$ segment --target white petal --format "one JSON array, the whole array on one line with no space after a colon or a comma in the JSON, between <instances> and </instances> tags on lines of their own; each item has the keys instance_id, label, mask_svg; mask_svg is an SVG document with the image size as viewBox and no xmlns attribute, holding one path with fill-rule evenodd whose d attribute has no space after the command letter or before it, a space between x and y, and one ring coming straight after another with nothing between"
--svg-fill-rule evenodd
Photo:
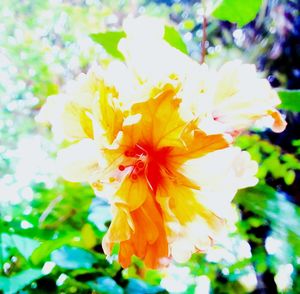
<instances>
[{"instance_id":1,"label":"white petal","mask_svg":"<svg viewBox=\"0 0 300 294\"><path fill-rule=\"evenodd\" d=\"M64 109L65 105L67 101L67 96L63 94L58 94L60 95L53 95L48 97L45 104L44 104L39 113L35 118L37 122L54 124L58 117L60 116Z\"/></svg>"},{"instance_id":2,"label":"white petal","mask_svg":"<svg viewBox=\"0 0 300 294\"><path fill-rule=\"evenodd\" d=\"M141 16L137 18L128 18L124 20L123 25L124 30L128 38L135 38L139 40L139 41L144 40L142 41L152 40L157 38L160 39L163 37L164 31L164 24L162 20L162 19L150 17L142 16Z\"/></svg>"},{"instance_id":3,"label":"white petal","mask_svg":"<svg viewBox=\"0 0 300 294\"><path fill-rule=\"evenodd\" d=\"M82 73L74 80L69 82L66 86L66 93L68 96L69 100L74 102L83 107L87 109L91 109L94 100L97 95L99 88L99 80L103 77L104 73L103 69L101 67L94 65L86 74Z\"/></svg>"},{"instance_id":4,"label":"white petal","mask_svg":"<svg viewBox=\"0 0 300 294\"><path fill-rule=\"evenodd\" d=\"M258 181L255 176L258 168L257 163L251 159L249 154L237 147L230 147L213 152L198 159L192 160L186 163L184 172L186 176L192 180L202 188L198 193L198 200L219 216L224 217L231 213L230 204L238 189L249 187L255 185Z\"/></svg>"},{"instance_id":5,"label":"white petal","mask_svg":"<svg viewBox=\"0 0 300 294\"><path fill-rule=\"evenodd\" d=\"M189 77L193 76L194 80L198 75L197 74L193 75L196 69L201 67L198 63L194 61L189 57L175 48L169 45L163 38L164 27L162 22L156 20L141 18L143 19L131 20L125 23L125 30L127 34L127 37L122 39L119 44L119 50L124 54L127 64L141 83L149 82L154 85L174 74L180 76L184 80L190 81Z\"/></svg>"},{"instance_id":6,"label":"white petal","mask_svg":"<svg viewBox=\"0 0 300 294\"><path fill-rule=\"evenodd\" d=\"M98 160L99 152L96 147L93 140L89 139L84 139L79 142L72 145L62 150L58 153L57 160L58 170L61 175L67 180L73 182L79 182L88 181L95 172L99 169Z\"/></svg>"}]
</instances>

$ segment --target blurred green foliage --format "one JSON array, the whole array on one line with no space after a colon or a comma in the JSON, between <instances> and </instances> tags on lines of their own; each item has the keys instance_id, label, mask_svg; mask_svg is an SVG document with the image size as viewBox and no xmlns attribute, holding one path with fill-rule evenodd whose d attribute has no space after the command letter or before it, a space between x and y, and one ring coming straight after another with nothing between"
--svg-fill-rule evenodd
<instances>
[{"instance_id":1,"label":"blurred green foliage","mask_svg":"<svg viewBox=\"0 0 300 294\"><path fill-rule=\"evenodd\" d=\"M11 293L202 293L231 293L299 293L300 251L300 213L298 205L300 199L298 190L300 142L298 133L291 139L294 150L287 150L273 143L266 132L252 132L239 137L237 144L248 152L260 165L258 175L260 182L257 187L241 191L233 201L237 211L236 226L232 227L227 244L217 244L208 255L194 254L191 260L184 265L172 264L169 269L158 271L146 269L140 260L134 259L131 267L123 271L117 262L115 253L108 261L100 245L111 219L109 205L95 196L91 188L85 185L73 184L57 179L53 162L57 147L48 130L36 124L34 118L47 96L56 93L65 82L87 68L93 61L106 62L113 57L122 59L116 45L123 34L120 30L121 21L128 15L144 13L170 19L170 26L165 27L165 39L173 46L198 60L200 54L199 41L201 37L201 3L189 1L158 3L164 1L46 1L42 0L32 1L3 0L1 4L0 45L0 97L0 175L0 269L0 292ZM261 1L225 1L220 1L213 14L217 18L229 20L242 26L253 19L258 12ZM217 37L219 22L213 18L208 26L208 37L215 45L208 47L208 59L213 63L220 63L223 59L243 56L243 51L233 44L224 50ZM281 90L282 109L299 113L299 92ZM249 49L263 54L260 44ZM172 21L177 24L177 29L173 27ZM250 58L246 51L244 58Z\"/></svg>"},{"instance_id":2,"label":"blurred green foliage","mask_svg":"<svg viewBox=\"0 0 300 294\"><path fill-rule=\"evenodd\" d=\"M263 1L261 0L244 1L242 0L220 0L222 1L217 1L215 6L213 9L212 15L217 18L222 20L226 20L231 22L236 23L241 27L245 25L254 19L260 8Z\"/></svg>"},{"instance_id":3,"label":"blurred green foliage","mask_svg":"<svg viewBox=\"0 0 300 294\"><path fill-rule=\"evenodd\" d=\"M280 90L282 91L278 91L280 99L282 101L280 106L278 106L282 109L296 112L300 112L300 91L298 90Z\"/></svg>"}]
</instances>

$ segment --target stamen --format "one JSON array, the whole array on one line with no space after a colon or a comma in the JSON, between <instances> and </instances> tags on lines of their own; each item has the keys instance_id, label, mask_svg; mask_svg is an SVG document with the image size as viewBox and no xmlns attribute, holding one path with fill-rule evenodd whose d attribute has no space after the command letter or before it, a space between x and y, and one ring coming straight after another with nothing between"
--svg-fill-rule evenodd
<instances>
[{"instance_id":1,"label":"stamen","mask_svg":"<svg viewBox=\"0 0 300 294\"><path fill-rule=\"evenodd\" d=\"M148 154L147 150L143 148L143 147L138 144L136 144L137 149L138 148L142 151L142 155L144 153L146 156Z\"/></svg>"},{"instance_id":2,"label":"stamen","mask_svg":"<svg viewBox=\"0 0 300 294\"><path fill-rule=\"evenodd\" d=\"M134 157L134 152L132 151L126 150L128 151L125 151L124 155L127 157Z\"/></svg>"},{"instance_id":3,"label":"stamen","mask_svg":"<svg viewBox=\"0 0 300 294\"><path fill-rule=\"evenodd\" d=\"M136 164L136 167L139 169L143 169L145 166L144 162L140 161L139 160Z\"/></svg>"},{"instance_id":4,"label":"stamen","mask_svg":"<svg viewBox=\"0 0 300 294\"><path fill-rule=\"evenodd\" d=\"M137 180L138 176L136 174L132 174L131 176L132 180Z\"/></svg>"},{"instance_id":5,"label":"stamen","mask_svg":"<svg viewBox=\"0 0 300 294\"><path fill-rule=\"evenodd\" d=\"M120 171L124 171L125 170L125 166L123 165L119 165L119 167L118 167Z\"/></svg>"}]
</instances>

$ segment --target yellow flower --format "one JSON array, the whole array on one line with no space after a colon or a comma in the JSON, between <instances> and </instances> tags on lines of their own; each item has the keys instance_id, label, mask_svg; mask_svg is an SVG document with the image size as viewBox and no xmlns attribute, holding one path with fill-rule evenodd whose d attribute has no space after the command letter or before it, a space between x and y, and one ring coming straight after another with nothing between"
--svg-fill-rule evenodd
<instances>
[{"instance_id":1,"label":"yellow flower","mask_svg":"<svg viewBox=\"0 0 300 294\"><path fill-rule=\"evenodd\" d=\"M182 172L184 163L190 160L198 158L213 151L227 147L229 143L220 135L207 135L198 129L194 122L186 123L179 116L180 99L176 97L176 91L171 87L166 87L155 97L151 97L145 102L132 105L131 114L140 116L140 120L132 125L124 126L121 131L122 135L118 142L118 147L114 149L107 148L102 151L107 160L110 180L118 187L114 195L109 195L114 206L114 219L104 240L104 247L108 255L114 243L120 243L119 260L123 266L128 266L133 254L144 260L148 267L157 267L162 259L169 257L169 250L168 241L170 236L165 225L167 214L164 209L172 211L175 221L183 226L193 221L197 217L213 230L220 224L220 219L196 199L196 193L200 188L196 182L192 181ZM168 206L159 204L163 201L168 201ZM104 169L103 173L108 174Z\"/></svg>"},{"instance_id":2,"label":"yellow flower","mask_svg":"<svg viewBox=\"0 0 300 294\"><path fill-rule=\"evenodd\" d=\"M58 153L58 163L61 174L69 181L89 181L97 195L105 198L111 203L113 218L107 233L103 240L105 254L110 255L115 244L120 244L119 261L123 267L129 267L133 254L143 260L148 267L155 268L163 264L171 257L184 262L195 252L204 250L220 237L232 211L231 202L237 190L256 184L257 164L251 160L249 154L231 145L232 137L228 135L249 127L257 120L265 116L273 117L276 127L283 128L284 123L280 115L274 108L279 101L265 80L258 79L252 67L238 63L228 63L216 74L205 65L201 66L169 45L162 39L163 31L161 24L147 19L139 19L137 23L125 22L127 37L121 41L120 48L126 57L127 66L120 63L112 63L106 70L94 67L87 74L68 84L64 93L53 97L49 97L38 118L51 123L53 131L72 144ZM139 46L142 31L148 36L142 51ZM154 32L148 30L154 26ZM253 86L254 92L249 91Z\"/></svg>"},{"instance_id":3,"label":"yellow flower","mask_svg":"<svg viewBox=\"0 0 300 294\"><path fill-rule=\"evenodd\" d=\"M114 216L112 223L106 236L103 241L103 247L108 255L114 243L120 243L119 261L125 267L130 264L131 256L135 255L143 259L146 265L150 267L158 267L162 260L170 256L170 243L174 235L166 226L169 210L173 215L173 221L184 227L197 219L201 222L206 224L208 229L217 230L222 223L218 217L197 200L197 192L200 188L196 181L192 181L184 173L184 164L188 161L201 157L213 151L227 147L228 143L222 135L207 135L198 129L195 121L185 122L180 118L179 111L181 100L177 96L177 89L171 84L166 84L162 89L156 88L151 91L147 100L143 102L133 104L130 110L131 117L138 117L129 124L129 118L123 119L126 115L118 105L112 103L111 95L101 91L94 102L87 119L93 122L94 131L92 137L87 136L59 153L58 159L61 171L65 178L72 181L90 181L95 189L99 189L102 195L109 191L110 195L105 195L112 204ZM101 145L97 143L97 129L102 129L100 139L105 134L107 143ZM103 80L96 80L96 85L102 85ZM80 126L85 123L78 118ZM69 108L65 107L63 111L68 112ZM111 190L104 187L110 186Z\"/></svg>"}]
</instances>

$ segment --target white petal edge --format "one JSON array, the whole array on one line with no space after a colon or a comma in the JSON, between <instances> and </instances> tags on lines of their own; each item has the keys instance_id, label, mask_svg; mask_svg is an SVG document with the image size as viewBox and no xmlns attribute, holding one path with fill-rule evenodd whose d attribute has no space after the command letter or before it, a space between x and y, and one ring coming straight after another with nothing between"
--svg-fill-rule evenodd
<instances>
[{"instance_id":1,"label":"white petal edge","mask_svg":"<svg viewBox=\"0 0 300 294\"><path fill-rule=\"evenodd\" d=\"M90 139L84 139L58 152L57 161L57 166L59 174L67 180L71 182L81 182L88 181L92 176L99 168L98 161L99 153L97 149L96 145L94 141Z\"/></svg>"}]
</instances>

